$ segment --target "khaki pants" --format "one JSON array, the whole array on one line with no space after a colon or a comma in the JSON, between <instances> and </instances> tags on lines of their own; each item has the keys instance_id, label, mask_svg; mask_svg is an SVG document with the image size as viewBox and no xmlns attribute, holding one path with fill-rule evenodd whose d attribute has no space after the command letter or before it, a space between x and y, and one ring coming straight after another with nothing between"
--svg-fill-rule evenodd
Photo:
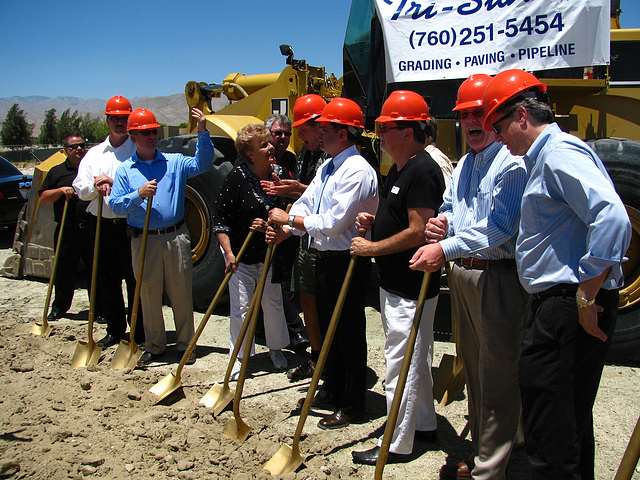
<instances>
[{"instance_id":1,"label":"khaki pants","mask_svg":"<svg viewBox=\"0 0 640 480\"><path fill-rule=\"evenodd\" d=\"M166 347L166 335L162 307L163 288L167 293L172 307L177 338L176 346L179 351L185 351L194 334L194 326L192 292L192 265L190 239L185 224L177 231L161 235L149 235L141 287L141 301L144 314L145 350L154 354L162 353ZM134 270L137 274L142 236L132 239L132 254Z\"/></svg>"}]
</instances>

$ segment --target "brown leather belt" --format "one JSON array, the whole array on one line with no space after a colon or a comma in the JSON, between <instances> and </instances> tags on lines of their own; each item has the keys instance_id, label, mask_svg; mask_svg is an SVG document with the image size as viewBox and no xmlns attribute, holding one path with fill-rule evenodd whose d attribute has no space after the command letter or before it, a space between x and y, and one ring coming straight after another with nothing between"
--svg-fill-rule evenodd
<instances>
[{"instance_id":1,"label":"brown leather belt","mask_svg":"<svg viewBox=\"0 0 640 480\"><path fill-rule=\"evenodd\" d=\"M477 269L482 270L494 268L515 268L516 266L515 259L484 260L468 257L463 258L455 259L455 263L459 266L473 269Z\"/></svg>"}]
</instances>

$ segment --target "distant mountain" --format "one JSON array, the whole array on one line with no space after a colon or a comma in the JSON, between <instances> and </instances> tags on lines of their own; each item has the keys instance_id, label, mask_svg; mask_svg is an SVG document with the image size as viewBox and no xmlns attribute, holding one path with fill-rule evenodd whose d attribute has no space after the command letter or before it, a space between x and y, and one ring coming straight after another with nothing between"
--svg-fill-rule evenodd
<instances>
[{"instance_id":1,"label":"distant mountain","mask_svg":"<svg viewBox=\"0 0 640 480\"><path fill-rule=\"evenodd\" d=\"M35 123L34 136L39 134L41 125L44 120L46 111L55 108L58 119L66 109L70 108L72 113L77 110L81 116L88 113L94 116L103 116L106 103L106 99L99 99L95 98L85 99L74 97L57 97L53 98L41 96L0 98L0 123L4 120L8 111L14 103L18 103L20 108L26 112L28 123ZM155 97L138 97L130 99L133 108L145 108L152 111L160 123L168 125L177 125L188 120L188 107L184 93L174 95ZM225 99L213 99L213 109L217 110L229 102Z\"/></svg>"}]
</instances>

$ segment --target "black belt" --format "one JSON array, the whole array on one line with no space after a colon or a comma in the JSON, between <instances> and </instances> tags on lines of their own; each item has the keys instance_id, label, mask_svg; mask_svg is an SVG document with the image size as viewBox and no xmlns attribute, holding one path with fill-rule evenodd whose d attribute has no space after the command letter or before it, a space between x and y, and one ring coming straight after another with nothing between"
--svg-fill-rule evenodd
<instances>
[{"instance_id":1,"label":"black belt","mask_svg":"<svg viewBox=\"0 0 640 480\"><path fill-rule=\"evenodd\" d=\"M112 224L126 224L126 218L108 218L102 217L101 220Z\"/></svg>"},{"instance_id":2,"label":"black belt","mask_svg":"<svg viewBox=\"0 0 640 480\"><path fill-rule=\"evenodd\" d=\"M478 269L482 270L501 267L502 268L515 268L516 266L515 259L484 260L468 257L463 258L455 259L455 263L459 266L461 266L473 269Z\"/></svg>"},{"instance_id":3,"label":"black belt","mask_svg":"<svg viewBox=\"0 0 640 480\"><path fill-rule=\"evenodd\" d=\"M180 220L180 221L173 225L168 227L155 230L150 230L149 229L148 234L155 235L160 235L169 233L173 232L177 230L185 223L184 219ZM141 233L144 231L141 229L137 229Z\"/></svg>"},{"instance_id":4,"label":"black belt","mask_svg":"<svg viewBox=\"0 0 640 480\"><path fill-rule=\"evenodd\" d=\"M319 251L318 249L317 253L317 257L323 259L323 258L327 258L345 255L350 255L350 254L349 250L344 250L336 251L332 250L324 251Z\"/></svg>"},{"instance_id":5,"label":"black belt","mask_svg":"<svg viewBox=\"0 0 640 480\"><path fill-rule=\"evenodd\" d=\"M553 297L572 298L576 295L578 288L578 284L558 284L544 291L533 294L533 297L538 300L543 300L547 298Z\"/></svg>"}]
</instances>

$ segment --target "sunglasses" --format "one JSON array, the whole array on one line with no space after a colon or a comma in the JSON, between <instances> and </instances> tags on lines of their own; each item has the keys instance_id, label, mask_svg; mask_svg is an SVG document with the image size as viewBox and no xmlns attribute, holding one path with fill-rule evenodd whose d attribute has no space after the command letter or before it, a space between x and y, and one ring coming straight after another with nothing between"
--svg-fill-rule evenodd
<instances>
[{"instance_id":1,"label":"sunglasses","mask_svg":"<svg viewBox=\"0 0 640 480\"><path fill-rule=\"evenodd\" d=\"M115 115L109 115L108 118L110 120L117 123L127 123L128 119L128 115L117 116Z\"/></svg>"},{"instance_id":2,"label":"sunglasses","mask_svg":"<svg viewBox=\"0 0 640 480\"><path fill-rule=\"evenodd\" d=\"M480 110L466 110L459 113L461 119L466 119L472 116L476 118L480 118L484 116L484 111L479 109Z\"/></svg>"},{"instance_id":3,"label":"sunglasses","mask_svg":"<svg viewBox=\"0 0 640 480\"><path fill-rule=\"evenodd\" d=\"M384 133L390 130L403 130L411 127L392 126L388 126L383 124L378 128L378 132L380 133Z\"/></svg>"},{"instance_id":4,"label":"sunglasses","mask_svg":"<svg viewBox=\"0 0 640 480\"><path fill-rule=\"evenodd\" d=\"M292 132L286 131L270 131L271 135L278 136L283 136L290 137L292 134Z\"/></svg>"},{"instance_id":5,"label":"sunglasses","mask_svg":"<svg viewBox=\"0 0 640 480\"><path fill-rule=\"evenodd\" d=\"M71 150L80 148L81 149L85 149L86 147L85 143L75 143L77 144L72 144L65 147L66 148L73 149Z\"/></svg>"},{"instance_id":6,"label":"sunglasses","mask_svg":"<svg viewBox=\"0 0 640 480\"><path fill-rule=\"evenodd\" d=\"M501 129L501 127L499 127L499 124L514 114L517 108L514 108L495 122L491 124L492 129L496 134L500 135Z\"/></svg>"},{"instance_id":7,"label":"sunglasses","mask_svg":"<svg viewBox=\"0 0 640 480\"><path fill-rule=\"evenodd\" d=\"M158 133L158 129L156 128L153 129L141 130L134 132L143 136L149 136L150 134L157 135Z\"/></svg>"}]
</instances>

